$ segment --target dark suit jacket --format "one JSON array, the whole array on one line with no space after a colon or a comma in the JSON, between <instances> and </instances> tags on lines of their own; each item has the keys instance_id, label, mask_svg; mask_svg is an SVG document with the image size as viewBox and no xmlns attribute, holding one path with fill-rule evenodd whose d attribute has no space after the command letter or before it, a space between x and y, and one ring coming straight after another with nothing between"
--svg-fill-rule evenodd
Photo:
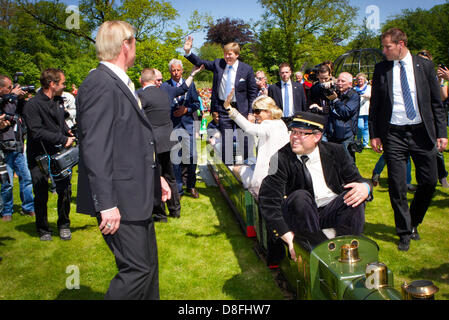
<instances>
[{"instance_id":1,"label":"dark suit jacket","mask_svg":"<svg viewBox=\"0 0 449 320\"><path fill-rule=\"evenodd\" d=\"M268 226L276 237L280 237L290 230L283 218L281 209L284 199L296 190L307 189L302 168L302 163L291 149L290 142L283 147L271 158L269 170L276 173L267 176L263 181L259 193L259 209L262 215L266 220ZM345 191L343 185L353 182L367 182L370 186L370 190L374 190L371 181L366 179L362 178L357 168L354 163L349 157L341 144L337 144L326 142L320 142L318 145L320 152L321 161L325 180L328 187L336 194L340 194ZM372 200L372 193L368 199ZM274 166L278 166L276 170Z\"/></svg>"},{"instance_id":2,"label":"dark suit jacket","mask_svg":"<svg viewBox=\"0 0 449 320\"><path fill-rule=\"evenodd\" d=\"M69 136L69 129L65 122L65 113L60 103L56 100L51 100L44 94L42 90L39 90L34 98L29 100L24 109L24 116L27 126L27 131L28 135L27 142L27 158L30 170L37 165L35 158L40 155L47 153L51 155L59 151L56 145L65 145ZM41 144L42 141L45 151Z\"/></svg>"},{"instance_id":3,"label":"dark suit jacket","mask_svg":"<svg viewBox=\"0 0 449 320\"><path fill-rule=\"evenodd\" d=\"M171 112L171 105L173 98L168 94L166 90L154 86L150 86L139 92L139 96L144 110L152 126L158 154L169 151L175 143L174 141L170 141L170 136L173 130L173 124L170 116ZM180 90L184 92L184 89Z\"/></svg>"},{"instance_id":4,"label":"dark suit jacket","mask_svg":"<svg viewBox=\"0 0 449 320\"><path fill-rule=\"evenodd\" d=\"M173 97L171 104L171 119L173 123L173 127L176 129L183 128L191 135L193 134L194 120L194 115L200 108L200 104L197 91L194 82L188 87L188 91L184 94ZM177 110L178 106L182 105L187 106L187 113L180 117L175 117L173 113ZM162 86L174 87L172 80L167 80ZM183 86L185 83L183 81Z\"/></svg>"},{"instance_id":5,"label":"dark suit jacket","mask_svg":"<svg viewBox=\"0 0 449 320\"><path fill-rule=\"evenodd\" d=\"M145 114L139 107L136 99L127 86L108 68L101 63L96 69L90 72L80 87L76 99L80 154L78 182L77 212L98 216L100 211L115 207L119 209L123 221L142 221L151 219L152 210L157 200L161 200L160 176L156 161L156 152L152 127Z\"/></svg>"},{"instance_id":6,"label":"dark suit jacket","mask_svg":"<svg viewBox=\"0 0 449 320\"><path fill-rule=\"evenodd\" d=\"M293 81L291 82L292 86L293 100L294 111L293 109L294 114L301 111L307 111L306 104L305 94L303 86L297 82ZM277 82L276 84L269 86L268 91L268 95L275 101L277 106L283 111L283 98L282 93L281 82Z\"/></svg>"},{"instance_id":7,"label":"dark suit jacket","mask_svg":"<svg viewBox=\"0 0 449 320\"><path fill-rule=\"evenodd\" d=\"M447 137L446 121L445 111L441 101L439 86L433 63L426 59L416 56L412 56L413 61L419 111L421 116L429 138L434 145L437 138L443 138ZM380 138L383 143L389 131L393 105L393 61L384 61L376 64L373 77L372 92L370 103L369 122L370 138Z\"/></svg>"},{"instance_id":8,"label":"dark suit jacket","mask_svg":"<svg viewBox=\"0 0 449 320\"><path fill-rule=\"evenodd\" d=\"M237 70L235 84L235 89L236 107L241 114L245 117L252 112L251 110L252 104L258 93L258 88L256 84L253 70L251 66L240 61L239 62L239 66ZM211 112L218 112L227 115L227 111L223 107L219 100L219 90L226 64L225 60L223 58L212 61L202 60L193 53L186 57L192 64L199 66L204 65L206 69L213 72L213 83L211 99Z\"/></svg>"}]
</instances>

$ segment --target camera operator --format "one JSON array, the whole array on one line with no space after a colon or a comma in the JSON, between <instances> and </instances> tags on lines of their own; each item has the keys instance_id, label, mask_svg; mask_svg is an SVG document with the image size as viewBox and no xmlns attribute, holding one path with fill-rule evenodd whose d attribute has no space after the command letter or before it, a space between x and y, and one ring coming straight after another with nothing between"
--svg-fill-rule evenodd
<instances>
[{"instance_id":1,"label":"camera operator","mask_svg":"<svg viewBox=\"0 0 449 320\"><path fill-rule=\"evenodd\" d=\"M30 172L27 165L26 157L24 153L24 123L21 116L21 111L26 102L25 99L26 92L17 84L13 86L11 79L4 75L0 75L0 92L1 102L0 106L3 122L3 127L0 131L0 142L1 154L0 166L6 165L7 176L2 179L1 194L4 206L2 214L2 220L7 221L12 221L13 205L13 181L14 171L18 175L19 179L20 192L22 203L22 214L34 216L34 202L32 185Z\"/></svg>"},{"instance_id":2,"label":"camera operator","mask_svg":"<svg viewBox=\"0 0 449 320\"><path fill-rule=\"evenodd\" d=\"M328 119L327 134L328 141L336 143L343 144L346 150L355 162L355 151L360 152L358 145L353 141L357 131L358 116L360 107L360 100L359 96L352 86L353 76L347 72L342 72L337 79L335 89L326 93L326 98L331 101L330 106ZM363 144L361 144L361 148L363 149Z\"/></svg>"},{"instance_id":3,"label":"camera operator","mask_svg":"<svg viewBox=\"0 0 449 320\"><path fill-rule=\"evenodd\" d=\"M35 158L46 154L50 156L55 154L62 149L71 147L75 140L65 122L65 114L63 106L60 103L60 99L55 99L56 95L60 97L65 87L65 77L62 70L51 68L43 71L40 78L40 81L42 89L37 92L36 96L30 99L25 110L24 115L28 129L27 155L28 163L31 173L35 197L36 227L41 241L47 241L52 240L51 233L48 223L47 213L48 191L49 186L48 182L49 176L41 171ZM61 240L70 240L71 236L69 215L70 211L71 191L71 173L63 179L55 181L58 198L57 204L58 220L57 224Z\"/></svg>"},{"instance_id":4,"label":"camera operator","mask_svg":"<svg viewBox=\"0 0 449 320\"><path fill-rule=\"evenodd\" d=\"M332 89L335 89L335 84L331 74L331 71L328 65L323 64L318 67L317 73L317 81L312 86L310 90L308 102L308 111L319 114L325 116L325 127L327 127L329 108L331 101L327 97ZM323 140L326 141L327 140L326 136L323 136Z\"/></svg>"}]
</instances>

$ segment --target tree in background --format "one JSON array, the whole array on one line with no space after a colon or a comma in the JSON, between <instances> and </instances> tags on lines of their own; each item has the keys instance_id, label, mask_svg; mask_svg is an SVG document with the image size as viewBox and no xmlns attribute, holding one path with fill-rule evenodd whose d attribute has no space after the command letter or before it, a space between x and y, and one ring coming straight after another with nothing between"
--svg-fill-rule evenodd
<instances>
[{"instance_id":1,"label":"tree in background","mask_svg":"<svg viewBox=\"0 0 449 320\"><path fill-rule=\"evenodd\" d=\"M348 49L360 49L367 48L382 49L380 34L370 29L366 25L366 20L365 18L362 24L359 28L358 27L359 31L353 40L347 45Z\"/></svg>"},{"instance_id":2,"label":"tree in background","mask_svg":"<svg viewBox=\"0 0 449 320\"><path fill-rule=\"evenodd\" d=\"M260 35L258 40L261 58L265 67L272 72L277 72L277 65L281 62L288 62L295 70L301 66L303 62L311 60L321 62L323 56L327 59L334 59L346 50L339 44L343 40L349 38L354 26L352 21L357 12L357 8L351 6L348 0L259 0L259 2L266 11L262 19Z\"/></svg>"},{"instance_id":3,"label":"tree in background","mask_svg":"<svg viewBox=\"0 0 449 320\"><path fill-rule=\"evenodd\" d=\"M449 2L441 5L437 5L428 10L424 10L419 8L413 11L406 9L400 14L389 20L382 26L382 32L392 27L396 27L401 29L408 35L408 48L415 54L420 50L425 49L429 50L433 57L434 63L443 63L449 66Z\"/></svg>"},{"instance_id":4,"label":"tree in background","mask_svg":"<svg viewBox=\"0 0 449 320\"><path fill-rule=\"evenodd\" d=\"M215 24L209 26L206 39L210 43L217 43L223 46L231 42L237 42L241 46L254 41L254 37L249 25L240 19L231 19L227 17L226 18L218 19Z\"/></svg>"},{"instance_id":5,"label":"tree in background","mask_svg":"<svg viewBox=\"0 0 449 320\"><path fill-rule=\"evenodd\" d=\"M183 30L174 23L178 13L169 2L153 0L127 0L120 2L112 0L81 0L79 7L79 28L72 29L67 26L66 21L72 12L66 12L67 6L57 0L39 1L17 0L0 0L2 5L0 12L0 53L2 57L0 64L0 72L11 76L18 71L24 71L25 77L20 81L37 85L41 70L51 67L62 68L65 72L68 86L74 83L79 86L89 71L98 64L94 47L96 30L104 21L118 19L130 22L136 29L137 50L136 65L129 72L131 79L137 83L140 71L143 67L151 67L158 68L168 76L167 65L169 60L180 56L176 49L181 46L185 35L202 29L209 25L211 18L206 14L201 14L196 11L192 13L188 22L188 30Z\"/></svg>"}]
</instances>

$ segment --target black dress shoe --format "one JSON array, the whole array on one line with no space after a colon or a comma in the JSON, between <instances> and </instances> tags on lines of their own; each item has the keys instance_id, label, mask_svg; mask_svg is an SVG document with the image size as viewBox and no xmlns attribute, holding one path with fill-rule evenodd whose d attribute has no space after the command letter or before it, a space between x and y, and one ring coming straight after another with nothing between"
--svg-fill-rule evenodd
<instances>
[{"instance_id":1,"label":"black dress shoe","mask_svg":"<svg viewBox=\"0 0 449 320\"><path fill-rule=\"evenodd\" d=\"M194 198L199 198L199 194L197 190L194 188L191 188L187 189L187 192L191 194L190 195Z\"/></svg>"},{"instance_id":2,"label":"black dress shoe","mask_svg":"<svg viewBox=\"0 0 449 320\"><path fill-rule=\"evenodd\" d=\"M408 238L400 238L400 240L398 246L398 250L403 251L408 251L409 249L410 243L410 239Z\"/></svg>"},{"instance_id":3,"label":"black dress shoe","mask_svg":"<svg viewBox=\"0 0 449 320\"><path fill-rule=\"evenodd\" d=\"M414 240L420 240L420 236L418 232L417 227L413 227L412 230L411 239Z\"/></svg>"}]
</instances>

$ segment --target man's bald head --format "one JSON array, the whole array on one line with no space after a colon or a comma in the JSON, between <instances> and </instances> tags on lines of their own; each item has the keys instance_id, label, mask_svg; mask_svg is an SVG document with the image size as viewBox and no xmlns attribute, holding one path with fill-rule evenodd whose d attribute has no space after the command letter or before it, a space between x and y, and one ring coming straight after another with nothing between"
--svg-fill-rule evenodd
<instances>
[{"instance_id":1,"label":"man's bald head","mask_svg":"<svg viewBox=\"0 0 449 320\"><path fill-rule=\"evenodd\" d=\"M160 87L162 83L163 80L162 75L160 71L154 68L146 68L142 70L141 75L141 83L143 87L147 86L148 85L154 85L158 87Z\"/></svg>"}]
</instances>

